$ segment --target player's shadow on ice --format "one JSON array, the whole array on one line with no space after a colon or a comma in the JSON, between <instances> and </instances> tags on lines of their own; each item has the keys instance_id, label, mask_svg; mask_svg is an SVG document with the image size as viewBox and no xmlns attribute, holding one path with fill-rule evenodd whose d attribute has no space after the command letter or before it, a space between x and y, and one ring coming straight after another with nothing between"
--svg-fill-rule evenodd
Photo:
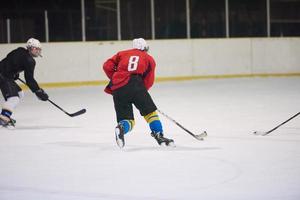
<instances>
[{"instance_id":1,"label":"player's shadow on ice","mask_svg":"<svg viewBox=\"0 0 300 200\"><path fill-rule=\"evenodd\" d=\"M166 147L162 147L154 145L155 146L136 146L130 145L123 147L125 148L120 149L117 145L104 143L85 142L73 141L60 141L58 142L46 143L50 145L55 145L67 147L82 148L97 148L102 151L110 151L125 152L129 152L150 151L202 151L215 150L219 150L222 148L218 147L192 147L186 146Z\"/></svg>"},{"instance_id":2,"label":"player's shadow on ice","mask_svg":"<svg viewBox=\"0 0 300 200\"><path fill-rule=\"evenodd\" d=\"M107 145L104 143L85 142L73 141L58 141L60 142L55 142L47 143L45 144L54 145L62 146L67 147L76 147L89 148L93 147L91 148L102 148L103 146L104 150Z\"/></svg>"},{"instance_id":3,"label":"player's shadow on ice","mask_svg":"<svg viewBox=\"0 0 300 200\"><path fill-rule=\"evenodd\" d=\"M178 145L175 147L165 147L155 146L149 147L151 146L144 147L146 146L142 147L141 146L137 147L129 146L124 148L123 150L126 152L130 152L145 151L200 151L215 150L219 150L222 148L218 147L196 147L182 146L178 146Z\"/></svg>"},{"instance_id":4,"label":"player's shadow on ice","mask_svg":"<svg viewBox=\"0 0 300 200\"><path fill-rule=\"evenodd\" d=\"M19 129L19 131L26 130L46 130L61 129L70 129L79 128L81 127L69 126L48 126L50 125L46 126L36 126L32 125L34 126L18 126L12 130L18 131Z\"/></svg>"}]
</instances>

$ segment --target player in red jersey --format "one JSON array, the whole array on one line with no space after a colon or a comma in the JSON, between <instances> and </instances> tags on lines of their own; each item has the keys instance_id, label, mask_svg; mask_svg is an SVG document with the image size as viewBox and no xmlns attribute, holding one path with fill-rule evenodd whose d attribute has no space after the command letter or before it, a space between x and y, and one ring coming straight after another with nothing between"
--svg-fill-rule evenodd
<instances>
[{"instance_id":1,"label":"player in red jersey","mask_svg":"<svg viewBox=\"0 0 300 200\"><path fill-rule=\"evenodd\" d=\"M114 106L116 112L118 125L115 129L116 140L119 147L123 148L125 144L124 135L131 131L134 125L133 105L138 109L149 125L151 131L151 135L155 138L159 145L165 145L167 146L175 144L173 140L164 137L162 125L156 110L158 110L148 91L154 83L156 62L147 52L149 48L146 42L143 38L133 39L133 48L128 50L120 51L104 63L103 68L107 76L110 80L109 84L105 87L105 92L113 95Z\"/></svg>"}]
</instances>

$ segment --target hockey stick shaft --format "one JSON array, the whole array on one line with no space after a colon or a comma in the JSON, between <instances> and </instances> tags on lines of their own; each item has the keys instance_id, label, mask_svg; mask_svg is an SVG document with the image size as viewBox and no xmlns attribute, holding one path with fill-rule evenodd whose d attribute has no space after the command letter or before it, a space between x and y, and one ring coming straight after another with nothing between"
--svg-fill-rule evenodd
<instances>
[{"instance_id":1,"label":"hockey stick shaft","mask_svg":"<svg viewBox=\"0 0 300 200\"><path fill-rule=\"evenodd\" d=\"M69 113L62 108L52 101L53 100L48 99L47 101L49 102L60 110L66 114L71 117L74 117L85 113L86 111L86 109L82 109L74 113ZM25 81L20 78L17 79L20 81L27 86L28 86Z\"/></svg>"},{"instance_id":2,"label":"hockey stick shaft","mask_svg":"<svg viewBox=\"0 0 300 200\"><path fill-rule=\"evenodd\" d=\"M156 110L168 119L173 122L178 126L188 133L189 134L195 138L198 139L196 135L184 127L179 123L175 120L173 119L163 112L160 110L158 109Z\"/></svg>"},{"instance_id":3,"label":"hockey stick shaft","mask_svg":"<svg viewBox=\"0 0 300 200\"><path fill-rule=\"evenodd\" d=\"M277 126L270 130L265 133L265 135L266 135L272 132L277 129L281 126L288 122L299 115L300 115L300 112L298 112L298 113L288 119Z\"/></svg>"}]
</instances>

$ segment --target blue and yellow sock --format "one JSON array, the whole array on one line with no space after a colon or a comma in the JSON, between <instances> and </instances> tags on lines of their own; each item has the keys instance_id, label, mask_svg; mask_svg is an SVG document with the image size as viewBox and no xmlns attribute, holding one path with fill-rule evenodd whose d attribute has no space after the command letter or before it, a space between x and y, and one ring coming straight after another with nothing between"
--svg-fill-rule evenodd
<instances>
[{"instance_id":1,"label":"blue and yellow sock","mask_svg":"<svg viewBox=\"0 0 300 200\"><path fill-rule=\"evenodd\" d=\"M149 115L144 116L145 119L149 125L150 128L153 133L163 133L163 131L162 124L156 111L153 112L148 114Z\"/></svg>"},{"instance_id":2,"label":"blue and yellow sock","mask_svg":"<svg viewBox=\"0 0 300 200\"><path fill-rule=\"evenodd\" d=\"M135 121L133 120L122 120L119 122L120 126L121 124L124 130L124 134L129 133L127 132L131 131L135 124Z\"/></svg>"}]
</instances>

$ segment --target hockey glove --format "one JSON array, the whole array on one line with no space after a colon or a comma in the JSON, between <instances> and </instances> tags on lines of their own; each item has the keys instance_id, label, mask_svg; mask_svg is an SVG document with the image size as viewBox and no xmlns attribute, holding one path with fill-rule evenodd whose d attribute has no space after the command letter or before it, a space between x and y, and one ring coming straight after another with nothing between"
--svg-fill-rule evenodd
<instances>
[{"instance_id":1,"label":"hockey glove","mask_svg":"<svg viewBox=\"0 0 300 200\"><path fill-rule=\"evenodd\" d=\"M38 98L39 99L43 101L47 101L49 97L47 93L44 93L46 92L42 89L40 89L35 92L35 93Z\"/></svg>"}]
</instances>

